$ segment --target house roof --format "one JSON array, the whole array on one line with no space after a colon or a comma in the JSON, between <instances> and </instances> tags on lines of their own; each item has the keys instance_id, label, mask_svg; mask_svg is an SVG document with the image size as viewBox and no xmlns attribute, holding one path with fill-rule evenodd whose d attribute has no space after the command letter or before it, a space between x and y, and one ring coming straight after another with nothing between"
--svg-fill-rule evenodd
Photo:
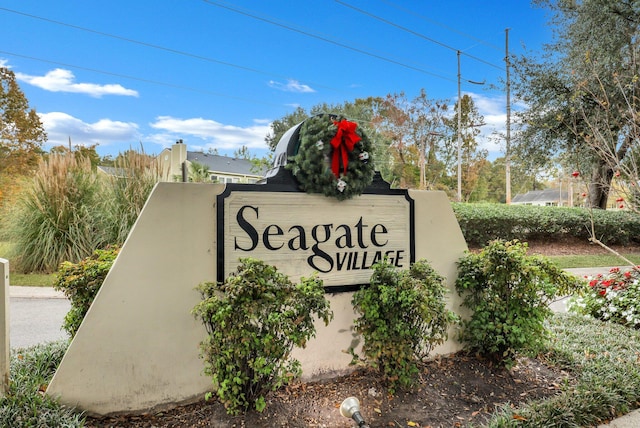
<instances>
[{"instance_id":1,"label":"house roof","mask_svg":"<svg viewBox=\"0 0 640 428\"><path fill-rule=\"evenodd\" d=\"M524 194L518 194L512 199L512 203L522 203L545 202L553 202L561 200L568 200L569 194L567 190L563 190L557 189L550 189L538 190L530 191Z\"/></svg>"},{"instance_id":2,"label":"house roof","mask_svg":"<svg viewBox=\"0 0 640 428\"><path fill-rule=\"evenodd\" d=\"M215 172L227 173L241 175L257 176L262 177L267 170L255 171L253 163L249 160L199 152L187 151L187 160L191 162L196 162L207 166L210 171Z\"/></svg>"}]
</instances>

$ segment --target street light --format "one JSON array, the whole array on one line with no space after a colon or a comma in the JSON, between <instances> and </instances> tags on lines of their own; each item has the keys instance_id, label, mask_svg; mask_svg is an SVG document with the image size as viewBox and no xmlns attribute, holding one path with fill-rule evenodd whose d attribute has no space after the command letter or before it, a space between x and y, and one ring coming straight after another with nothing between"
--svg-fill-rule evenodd
<instances>
[{"instance_id":1,"label":"street light","mask_svg":"<svg viewBox=\"0 0 640 428\"><path fill-rule=\"evenodd\" d=\"M457 50L458 82L458 116L457 139L457 201L462 202L462 182L461 178L462 170L462 135L461 131L462 121L462 116L461 112L462 108L461 87L461 78L460 57L461 51ZM478 82L464 79L469 83L480 85L484 85L485 82Z\"/></svg>"}]
</instances>

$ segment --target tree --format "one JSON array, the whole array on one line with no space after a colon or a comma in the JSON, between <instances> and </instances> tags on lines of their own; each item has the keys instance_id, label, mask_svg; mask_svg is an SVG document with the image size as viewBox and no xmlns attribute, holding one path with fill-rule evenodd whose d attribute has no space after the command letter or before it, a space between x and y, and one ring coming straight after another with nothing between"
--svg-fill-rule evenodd
<instances>
[{"instance_id":1,"label":"tree","mask_svg":"<svg viewBox=\"0 0 640 428\"><path fill-rule=\"evenodd\" d=\"M96 144L87 146L76 145L73 150L62 145L52 147L49 152L51 154L55 154L64 155L71 152L75 156L76 160L80 160L82 158L89 158L92 168L95 169L99 165L105 165L101 163L101 159L96 150L97 146Z\"/></svg>"},{"instance_id":2,"label":"tree","mask_svg":"<svg viewBox=\"0 0 640 428\"><path fill-rule=\"evenodd\" d=\"M5 67L0 67L0 190L0 202L7 198L7 190L14 186L18 176L31 174L36 170L42 150L42 145L46 140L46 134L42 124L35 110L29 108L28 101L17 83L13 71Z\"/></svg>"},{"instance_id":3,"label":"tree","mask_svg":"<svg viewBox=\"0 0 640 428\"><path fill-rule=\"evenodd\" d=\"M516 79L514 86L516 95L530 107L520 115L525 126L523 137L513 148L519 156L539 165L550 160L560 152L567 152L568 167L581 172L590 182L588 201L589 207L606 209L611 182L616 173L616 164L622 162L636 143L632 134L637 125L635 114L630 115L629 104L635 105L635 95L639 89L637 55L640 18L640 4L626 0L599 0L567 1L535 0L536 4L550 9L553 14L551 24L555 26L555 42L546 47L546 55L540 60L524 57L514 60Z\"/></svg>"},{"instance_id":4,"label":"tree","mask_svg":"<svg viewBox=\"0 0 640 428\"><path fill-rule=\"evenodd\" d=\"M233 156L236 158L240 159L251 160L252 156L247 146L244 145L239 148L235 150Z\"/></svg>"},{"instance_id":5,"label":"tree","mask_svg":"<svg viewBox=\"0 0 640 428\"><path fill-rule=\"evenodd\" d=\"M210 182L211 180L208 166L201 163L192 160L189 164L188 178L189 182L198 182L196 183Z\"/></svg>"},{"instance_id":6,"label":"tree","mask_svg":"<svg viewBox=\"0 0 640 428\"><path fill-rule=\"evenodd\" d=\"M448 131L446 143L443 153L443 157L447 170L451 171L451 175L457 177L458 149L458 111L460 107L461 143L460 151L461 155L461 192L463 201L470 201L480 178L480 171L485 165L488 152L478 148L477 136L481 133L480 127L484 125L484 118L479 112L471 96L466 94L461 97L461 102L455 105L455 115L444 119Z\"/></svg>"},{"instance_id":7,"label":"tree","mask_svg":"<svg viewBox=\"0 0 640 428\"><path fill-rule=\"evenodd\" d=\"M394 177L402 188L417 187L423 189L434 188L441 179L444 173L444 167L438 156L442 149L441 145L442 137L446 135L445 118L447 107L446 101L429 99L423 88L416 97L409 100L404 92L387 95L380 103L374 119L374 124L376 128L390 143L391 154L394 164L392 169Z\"/></svg>"}]
</instances>

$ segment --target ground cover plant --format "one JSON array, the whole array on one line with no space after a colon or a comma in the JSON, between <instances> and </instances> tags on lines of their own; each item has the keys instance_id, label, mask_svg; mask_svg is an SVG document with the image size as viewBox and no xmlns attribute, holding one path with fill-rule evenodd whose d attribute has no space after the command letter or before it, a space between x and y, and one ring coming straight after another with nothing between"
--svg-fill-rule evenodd
<instances>
[{"instance_id":1,"label":"ground cover plant","mask_svg":"<svg viewBox=\"0 0 640 428\"><path fill-rule=\"evenodd\" d=\"M486 426L490 428L517 427L528 428L578 427L597 426L640 406L640 332L611 322L603 322L590 317L575 315L558 314L549 320L548 326L553 335L549 349L542 357L548 362L571 373L574 380L564 383L559 394L546 400L532 402L519 407L504 405Z\"/></svg>"},{"instance_id":2,"label":"ground cover plant","mask_svg":"<svg viewBox=\"0 0 640 428\"><path fill-rule=\"evenodd\" d=\"M60 427L71 428L84 426L84 416L74 410L60 405L52 398L42 394L60 362L68 344L67 340L39 345L31 348L14 350L11 355L10 364L10 386L6 397L0 397L0 426L8 428L31 428L47 427L53 428Z\"/></svg>"}]
</instances>

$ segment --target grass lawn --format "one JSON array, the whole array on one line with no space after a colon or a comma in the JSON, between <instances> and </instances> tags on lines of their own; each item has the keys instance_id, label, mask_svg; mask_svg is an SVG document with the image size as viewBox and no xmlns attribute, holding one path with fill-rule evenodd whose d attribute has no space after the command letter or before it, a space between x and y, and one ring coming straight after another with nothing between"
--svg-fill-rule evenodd
<instances>
[{"instance_id":1,"label":"grass lawn","mask_svg":"<svg viewBox=\"0 0 640 428\"><path fill-rule=\"evenodd\" d=\"M10 273L10 285L15 286L23 286L46 287L52 287L55 281L55 274L26 274Z\"/></svg>"},{"instance_id":2,"label":"grass lawn","mask_svg":"<svg viewBox=\"0 0 640 428\"><path fill-rule=\"evenodd\" d=\"M608 255L575 255L553 256L547 257L559 267L563 269L570 268L600 267L602 266L606 267L621 266L627 265L617 256L606 254ZM640 254L623 254L623 256L631 261L635 265L640 265Z\"/></svg>"},{"instance_id":3,"label":"grass lawn","mask_svg":"<svg viewBox=\"0 0 640 428\"><path fill-rule=\"evenodd\" d=\"M548 256L549 259L562 269L571 268L595 267L606 266L604 267L622 266L626 264L623 261L613 255L567 255L563 256ZM10 275L10 284L17 286L33 286L52 287L55 281L55 274L21 274L12 272ZM640 265L640 254L625 254L623 255L636 265Z\"/></svg>"}]
</instances>

